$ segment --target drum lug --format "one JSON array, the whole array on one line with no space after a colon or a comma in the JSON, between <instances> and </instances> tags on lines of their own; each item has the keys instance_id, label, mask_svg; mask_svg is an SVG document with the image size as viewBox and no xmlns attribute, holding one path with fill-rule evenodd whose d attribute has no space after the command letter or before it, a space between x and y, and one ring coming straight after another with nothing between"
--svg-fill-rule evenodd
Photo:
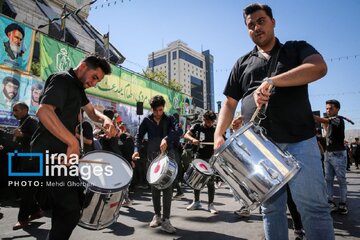
<instances>
[{"instance_id":1,"label":"drum lug","mask_svg":"<svg viewBox=\"0 0 360 240\"><path fill-rule=\"evenodd\" d=\"M263 160L258 163L262 166L272 179L278 179L279 175L278 172L277 172L271 168L267 166L264 160Z\"/></svg>"},{"instance_id":2,"label":"drum lug","mask_svg":"<svg viewBox=\"0 0 360 240\"><path fill-rule=\"evenodd\" d=\"M248 194L246 195L253 201L258 201L260 200L258 194L256 192L252 192L245 182L243 181L241 181L240 186L244 188Z\"/></svg>"}]
</instances>

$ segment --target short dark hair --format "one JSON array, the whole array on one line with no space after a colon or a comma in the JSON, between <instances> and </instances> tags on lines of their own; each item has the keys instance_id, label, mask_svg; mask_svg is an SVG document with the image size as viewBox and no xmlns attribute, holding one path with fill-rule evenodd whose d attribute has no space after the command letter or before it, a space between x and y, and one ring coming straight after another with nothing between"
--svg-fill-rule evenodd
<instances>
[{"instance_id":1,"label":"short dark hair","mask_svg":"<svg viewBox=\"0 0 360 240\"><path fill-rule=\"evenodd\" d=\"M24 102L17 102L13 105L13 109L15 106L18 106L22 109L26 109L28 112L29 108L28 105Z\"/></svg>"},{"instance_id":2,"label":"short dark hair","mask_svg":"<svg viewBox=\"0 0 360 240\"><path fill-rule=\"evenodd\" d=\"M36 89L38 90L42 90L43 89L43 85L38 83L36 83L32 85L31 90L32 91Z\"/></svg>"},{"instance_id":3,"label":"short dark hair","mask_svg":"<svg viewBox=\"0 0 360 240\"><path fill-rule=\"evenodd\" d=\"M14 84L15 85L19 86L20 84L20 83L16 78L9 76L5 77L3 80L3 84L5 85L10 82Z\"/></svg>"},{"instance_id":4,"label":"short dark hair","mask_svg":"<svg viewBox=\"0 0 360 240\"><path fill-rule=\"evenodd\" d=\"M358 141L360 139L357 137L355 137L355 140Z\"/></svg>"},{"instance_id":5,"label":"short dark hair","mask_svg":"<svg viewBox=\"0 0 360 240\"><path fill-rule=\"evenodd\" d=\"M213 111L209 110L205 112L203 116L205 119L208 119L212 121L215 121L217 117L215 113Z\"/></svg>"},{"instance_id":6,"label":"short dark hair","mask_svg":"<svg viewBox=\"0 0 360 240\"><path fill-rule=\"evenodd\" d=\"M162 95L156 95L151 98L149 103L152 109L155 109L161 106L165 106L166 101L165 100Z\"/></svg>"},{"instance_id":7,"label":"short dark hair","mask_svg":"<svg viewBox=\"0 0 360 240\"><path fill-rule=\"evenodd\" d=\"M94 55L87 56L82 62L86 63L89 68L94 70L98 68L101 68L105 75L111 74L111 67L107 60L104 58L96 54L92 54Z\"/></svg>"},{"instance_id":8,"label":"short dark hair","mask_svg":"<svg viewBox=\"0 0 360 240\"><path fill-rule=\"evenodd\" d=\"M267 16L268 15L272 20L273 18L272 10L268 5L264 4L254 3L249 5L243 10L243 14L245 25L246 23L246 17L251 14L259 10L264 10Z\"/></svg>"},{"instance_id":9,"label":"short dark hair","mask_svg":"<svg viewBox=\"0 0 360 240\"><path fill-rule=\"evenodd\" d=\"M326 104L332 104L338 109L340 109L340 105L341 106L339 101L334 99L330 99L332 100L328 100L327 99Z\"/></svg>"},{"instance_id":10,"label":"short dark hair","mask_svg":"<svg viewBox=\"0 0 360 240\"><path fill-rule=\"evenodd\" d=\"M103 109L103 114L112 120L114 116L114 111L110 109L105 109L104 111Z\"/></svg>"},{"instance_id":11,"label":"short dark hair","mask_svg":"<svg viewBox=\"0 0 360 240\"><path fill-rule=\"evenodd\" d=\"M23 36L24 38L25 34L24 29L19 25L16 23L12 23L10 24L6 27L4 31L6 35L10 32L16 30L18 30Z\"/></svg>"}]
</instances>

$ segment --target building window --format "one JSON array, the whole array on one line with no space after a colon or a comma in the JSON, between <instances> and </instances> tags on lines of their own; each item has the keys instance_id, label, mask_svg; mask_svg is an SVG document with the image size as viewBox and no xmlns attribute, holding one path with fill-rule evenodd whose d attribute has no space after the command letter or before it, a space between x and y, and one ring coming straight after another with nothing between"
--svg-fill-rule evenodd
<instances>
[{"instance_id":1,"label":"building window","mask_svg":"<svg viewBox=\"0 0 360 240\"><path fill-rule=\"evenodd\" d=\"M175 59L177 59L177 52L175 51L173 52L172 53L172 57L173 61Z\"/></svg>"},{"instance_id":2,"label":"building window","mask_svg":"<svg viewBox=\"0 0 360 240\"><path fill-rule=\"evenodd\" d=\"M149 62L149 66L150 68L166 63L166 55L156 58L150 60Z\"/></svg>"}]
</instances>

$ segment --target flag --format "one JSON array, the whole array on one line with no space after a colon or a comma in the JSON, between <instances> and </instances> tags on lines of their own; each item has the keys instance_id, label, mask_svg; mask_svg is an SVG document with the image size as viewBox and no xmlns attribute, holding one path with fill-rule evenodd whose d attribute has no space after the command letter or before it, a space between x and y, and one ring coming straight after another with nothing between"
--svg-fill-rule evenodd
<instances>
[{"instance_id":1,"label":"flag","mask_svg":"<svg viewBox=\"0 0 360 240\"><path fill-rule=\"evenodd\" d=\"M83 51L80 50L58 41L48 37L44 34L40 34L40 77L45 81L49 75L56 72L62 71L66 71L72 67L76 67L79 63L86 55Z\"/></svg>"},{"instance_id":2,"label":"flag","mask_svg":"<svg viewBox=\"0 0 360 240\"><path fill-rule=\"evenodd\" d=\"M61 16L61 23L60 27L61 31L64 31L65 27L65 20L67 16L66 15L66 10L67 12L66 8L66 4L64 4L63 9Z\"/></svg>"}]
</instances>

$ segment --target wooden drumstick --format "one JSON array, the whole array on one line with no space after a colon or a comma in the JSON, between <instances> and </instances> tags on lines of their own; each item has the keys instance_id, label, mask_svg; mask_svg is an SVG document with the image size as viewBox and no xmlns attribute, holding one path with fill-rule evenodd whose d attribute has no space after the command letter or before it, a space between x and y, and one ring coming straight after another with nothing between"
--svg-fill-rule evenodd
<instances>
[{"instance_id":1,"label":"wooden drumstick","mask_svg":"<svg viewBox=\"0 0 360 240\"><path fill-rule=\"evenodd\" d=\"M203 145L214 145L214 143L212 142L201 142L198 144Z\"/></svg>"},{"instance_id":2,"label":"wooden drumstick","mask_svg":"<svg viewBox=\"0 0 360 240\"><path fill-rule=\"evenodd\" d=\"M93 123L93 124L103 131L106 132L107 130L107 129L103 127L100 123L94 122Z\"/></svg>"},{"instance_id":3,"label":"wooden drumstick","mask_svg":"<svg viewBox=\"0 0 360 240\"><path fill-rule=\"evenodd\" d=\"M100 160L91 160L83 159L79 159L79 161L77 162L82 163L87 163L102 164L111 164L108 162L104 162ZM55 157L54 160L59 160L59 158L57 157Z\"/></svg>"},{"instance_id":4,"label":"wooden drumstick","mask_svg":"<svg viewBox=\"0 0 360 240\"><path fill-rule=\"evenodd\" d=\"M111 164L108 162L104 162L97 160L91 160L81 159L80 158L79 163L87 163L102 164Z\"/></svg>"}]
</instances>

